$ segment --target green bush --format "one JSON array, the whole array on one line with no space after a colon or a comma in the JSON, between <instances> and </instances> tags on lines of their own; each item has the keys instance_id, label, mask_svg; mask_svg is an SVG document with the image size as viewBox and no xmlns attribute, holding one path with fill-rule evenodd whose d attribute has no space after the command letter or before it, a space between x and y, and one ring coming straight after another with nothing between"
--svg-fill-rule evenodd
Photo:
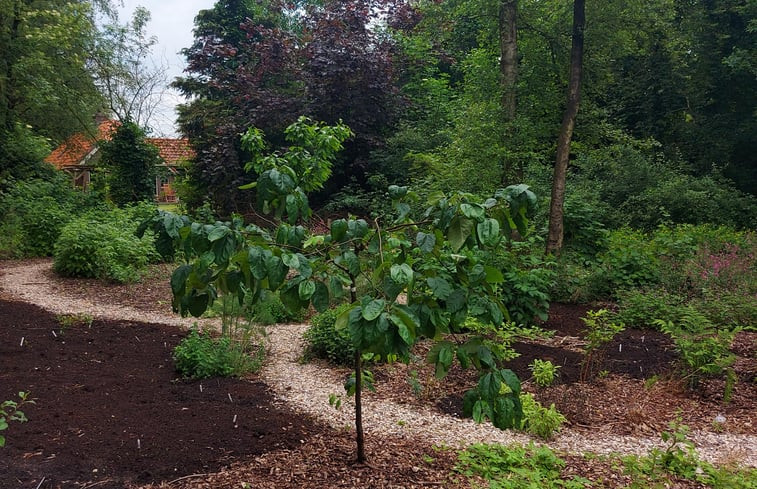
<instances>
[{"instance_id":1,"label":"green bush","mask_svg":"<svg viewBox=\"0 0 757 489\"><path fill-rule=\"evenodd\" d=\"M297 322L304 320L304 311L290 312L283 304L278 294L263 290L261 299L253 305L249 305L252 321L260 324L267 325L282 323Z\"/></svg>"},{"instance_id":2,"label":"green bush","mask_svg":"<svg viewBox=\"0 0 757 489\"><path fill-rule=\"evenodd\" d=\"M306 358L321 358L340 365L351 365L354 360L355 351L349 333L346 329L338 330L335 327L336 320L343 312L351 308L351 304L345 304L316 315L311 320L311 325L305 333L305 339L307 343L305 354Z\"/></svg>"},{"instance_id":3,"label":"green bush","mask_svg":"<svg viewBox=\"0 0 757 489\"><path fill-rule=\"evenodd\" d=\"M219 377L240 376L248 372L257 370L260 366L261 355L250 356L242 345L228 337L213 338L209 332L200 333L196 330L192 330L189 334L174 350L173 356L176 370L181 376L186 378L201 379L213 377Z\"/></svg>"},{"instance_id":4,"label":"green bush","mask_svg":"<svg viewBox=\"0 0 757 489\"><path fill-rule=\"evenodd\" d=\"M695 388L703 378L710 376L718 376L724 374L737 358L730 351L730 346L738 330L729 331L716 328L704 318L693 315L689 317L684 317L678 323L660 320L655 321L659 328L673 339L681 359L682 376L688 383L690 387Z\"/></svg>"},{"instance_id":5,"label":"green bush","mask_svg":"<svg viewBox=\"0 0 757 489\"><path fill-rule=\"evenodd\" d=\"M654 328L654 321L657 319L672 320L678 316L679 308L684 304L684 298L670 293L661 288L622 289L618 294L618 304L619 308L615 316L616 321L638 328Z\"/></svg>"},{"instance_id":6,"label":"green bush","mask_svg":"<svg viewBox=\"0 0 757 489\"><path fill-rule=\"evenodd\" d=\"M547 387L553 384L558 376L558 371L561 367L559 365L555 365L549 360L534 359L532 363L528 365L531 371L534 382L540 387Z\"/></svg>"},{"instance_id":7,"label":"green bush","mask_svg":"<svg viewBox=\"0 0 757 489\"><path fill-rule=\"evenodd\" d=\"M548 408L543 407L539 402L534 399L533 394L521 394L521 396L524 418L522 429L529 433L546 440L551 439L555 432L560 431L562 425L566 420L565 416L556 410L554 403Z\"/></svg>"},{"instance_id":8,"label":"green bush","mask_svg":"<svg viewBox=\"0 0 757 489\"><path fill-rule=\"evenodd\" d=\"M754 196L740 192L728 181L707 176L699 177L688 174L683 166L658 154L656 149L637 141L611 145L582 153L574 165L581 170L573 178L571 193L590 195L592 199L603 204L596 208L601 214L597 217L610 228L626 226L650 231L663 224L694 224L715 223L743 229L754 229L757 225L757 200Z\"/></svg>"},{"instance_id":9,"label":"green bush","mask_svg":"<svg viewBox=\"0 0 757 489\"><path fill-rule=\"evenodd\" d=\"M607 249L598 255L600 266L592 278L595 290L606 295L611 295L619 288L647 285L657 283L660 279L660 268L658 251L647 235L641 232L627 228L610 231L607 240Z\"/></svg>"},{"instance_id":10,"label":"green bush","mask_svg":"<svg viewBox=\"0 0 757 489\"><path fill-rule=\"evenodd\" d=\"M554 285L556 276L554 261L550 258L543 258L543 240L532 237L525 241L509 243L506 248L503 244L495 253L490 253L484 258L487 264L502 271L504 280L499 289L499 297L508 310L511 321L519 325L532 325L537 317L543 321L547 319L548 315L550 297L549 293Z\"/></svg>"},{"instance_id":11,"label":"green bush","mask_svg":"<svg viewBox=\"0 0 757 489\"><path fill-rule=\"evenodd\" d=\"M59 238L55 245L53 269L61 275L75 277L103 278L121 282L137 280L141 271L148 263L159 260L151 235L146 235L141 239L136 237L135 233L138 222L132 218L140 212L133 209L122 210L114 209L108 212L91 212L73 220L63 227Z\"/></svg>"},{"instance_id":12,"label":"green bush","mask_svg":"<svg viewBox=\"0 0 757 489\"><path fill-rule=\"evenodd\" d=\"M0 256L11 258L27 256L48 256L53 254L55 243L64 225L80 213L98 206L97 201L91 196L71 188L70 181L61 175L57 175L50 178L16 182L0 196L0 228L3 236L0 240Z\"/></svg>"}]
</instances>

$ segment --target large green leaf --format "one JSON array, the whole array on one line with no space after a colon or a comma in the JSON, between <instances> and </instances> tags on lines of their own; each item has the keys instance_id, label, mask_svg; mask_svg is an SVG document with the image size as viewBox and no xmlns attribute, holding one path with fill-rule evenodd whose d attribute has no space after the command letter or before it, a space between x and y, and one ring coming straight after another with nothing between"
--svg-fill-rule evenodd
<instances>
[{"instance_id":1,"label":"large green leaf","mask_svg":"<svg viewBox=\"0 0 757 489\"><path fill-rule=\"evenodd\" d=\"M272 290L276 290L284 281L288 272L288 268L287 267L280 258L274 255L270 255L265 257L264 261L268 277L269 286Z\"/></svg>"},{"instance_id":2,"label":"large green leaf","mask_svg":"<svg viewBox=\"0 0 757 489\"><path fill-rule=\"evenodd\" d=\"M390 273L391 277L396 283L404 286L409 284L413 277L413 271L411 267L406 262L400 265L396 264L392 265L390 269Z\"/></svg>"},{"instance_id":3,"label":"large green leaf","mask_svg":"<svg viewBox=\"0 0 757 489\"><path fill-rule=\"evenodd\" d=\"M484 219L485 215L485 210L482 206L477 204L472 204L464 203L460 205L460 209L463 215L468 218L480 222Z\"/></svg>"},{"instance_id":4,"label":"large green leaf","mask_svg":"<svg viewBox=\"0 0 757 489\"><path fill-rule=\"evenodd\" d=\"M425 253L429 253L433 251L435 247L436 243L436 238L434 234L427 234L422 232L418 232L416 238L416 242L420 250Z\"/></svg>"},{"instance_id":5,"label":"large green leaf","mask_svg":"<svg viewBox=\"0 0 757 489\"><path fill-rule=\"evenodd\" d=\"M505 279L502 273L499 269L489 266L484 266L486 282L490 284L496 284L503 283Z\"/></svg>"},{"instance_id":6,"label":"large green leaf","mask_svg":"<svg viewBox=\"0 0 757 489\"><path fill-rule=\"evenodd\" d=\"M225 237L230 234L231 230L227 226L223 225L216 225L208 234L207 238L211 243Z\"/></svg>"},{"instance_id":7,"label":"large green leaf","mask_svg":"<svg viewBox=\"0 0 757 489\"><path fill-rule=\"evenodd\" d=\"M170 283L173 295L179 297L185 294L186 282L188 277L192 270L192 265L182 265L175 270L172 274L170 281Z\"/></svg>"},{"instance_id":8,"label":"large green leaf","mask_svg":"<svg viewBox=\"0 0 757 489\"><path fill-rule=\"evenodd\" d=\"M360 260L354 252L350 251L346 251L342 256L349 272L351 276L359 276L361 269L360 264Z\"/></svg>"},{"instance_id":9,"label":"large green leaf","mask_svg":"<svg viewBox=\"0 0 757 489\"><path fill-rule=\"evenodd\" d=\"M426 281L432 292L435 297L442 300L447 300L452 292L452 287L449 282L442 278L438 277L430 277Z\"/></svg>"},{"instance_id":10,"label":"large green leaf","mask_svg":"<svg viewBox=\"0 0 757 489\"><path fill-rule=\"evenodd\" d=\"M404 186L390 185L388 188L389 196L392 200L396 200L401 198L408 194L408 188Z\"/></svg>"},{"instance_id":11,"label":"large green leaf","mask_svg":"<svg viewBox=\"0 0 757 489\"><path fill-rule=\"evenodd\" d=\"M373 299L366 305L362 309L362 314L363 318L367 321L372 321L376 319L383 311L386 305L385 300L381 299Z\"/></svg>"},{"instance_id":12,"label":"large green leaf","mask_svg":"<svg viewBox=\"0 0 757 489\"><path fill-rule=\"evenodd\" d=\"M450 245L455 252L461 249L470 235L471 235L474 223L472 220L458 217L456 216L450 224L448 231L448 238Z\"/></svg>"},{"instance_id":13,"label":"large green leaf","mask_svg":"<svg viewBox=\"0 0 757 489\"><path fill-rule=\"evenodd\" d=\"M316 283L310 280L305 280L307 281L300 282L298 287L298 291L299 297L302 301L309 301L311 297L312 297L316 290Z\"/></svg>"},{"instance_id":14,"label":"large green leaf","mask_svg":"<svg viewBox=\"0 0 757 489\"><path fill-rule=\"evenodd\" d=\"M499 372L503 382L505 383L516 396L520 394L521 390L521 384L520 380L517 376L512 370L508 369L503 369L499 371Z\"/></svg>"},{"instance_id":15,"label":"large green leaf","mask_svg":"<svg viewBox=\"0 0 757 489\"><path fill-rule=\"evenodd\" d=\"M493 399L498 397L501 389L502 383L498 375L496 375L492 372L487 372L479 379L478 388L482 396L489 399Z\"/></svg>"},{"instance_id":16,"label":"large green leaf","mask_svg":"<svg viewBox=\"0 0 757 489\"><path fill-rule=\"evenodd\" d=\"M180 237L179 230L183 227L183 223L180 217L172 213L166 212L163 217L163 225L167 234L174 239L179 239Z\"/></svg>"},{"instance_id":17,"label":"large green leaf","mask_svg":"<svg viewBox=\"0 0 757 489\"><path fill-rule=\"evenodd\" d=\"M195 317L200 317L206 311L209 304L210 298L209 294L192 294L188 297L187 304L187 308L191 315Z\"/></svg>"},{"instance_id":18,"label":"large green leaf","mask_svg":"<svg viewBox=\"0 0 757 489\"><path fill-rule=\"evenodd\" d=\"M263 251L261 248L252 246L248 250L248 260L251 273L255 279L262 280L268 273L268 268L265 260Z\"/></svg>"},{"instance_id":19,"label":"large green leaf","mask_svg":"<svg viewBox=\"0 0 757 489\"><path fill-rule=\"evenodd\" d=\"M316 284L316 288L311 298L312 306L319 312L323 312L328 309L329 305L329 291L327 287L323 282L317 281Z\"/></svg>"},{"instance_id":20,"label":"large green leaf","mask_svg":"<svg viewBox=\"0 0 757 489\"><path fill-rule=\"evenodd\" d=\"M348 228L347 221L344 219L337 219L332 222L331 227L331 235L334 241L341 242L346 235Z\"/></svg>"},{"instance_id":21,"label":"large green leaf","mask_svg":"<svg viewBox=\"0 0 757 489\"><path fill-rule=\"evenodd\" d=\"M488 218L477 224L477 234L480 242L486 246L494 246L499 242L500 236L500 227L498 221L492 218Z\"/></svg>"}]
</instances>

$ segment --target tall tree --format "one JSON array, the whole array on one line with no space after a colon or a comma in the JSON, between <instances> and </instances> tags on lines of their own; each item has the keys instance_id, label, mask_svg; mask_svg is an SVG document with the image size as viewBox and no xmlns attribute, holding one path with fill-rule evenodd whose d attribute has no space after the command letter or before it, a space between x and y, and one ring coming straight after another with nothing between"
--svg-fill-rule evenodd
<instances>
[{"instance_id":1,"label":"tall tree","mask_svg":"<svg viewBox=\"0 0 757 489\"><path fill-rule=\"evenodd\" d=\"M517 98L516 94L518 57L517 42L517 0L501 0L499 15L500 67L502 78L502 104L506 119L511 122L515 117L517 106Z\"/></svg>"},{"instance_id":2,"label":"tall tree","mask_svg":"<svg viewBox=\"0 0 757 489\"><path fill-rule=\"evenodd\" d=\"M160 105L163 94L168 84L165 66L159 65L150 60L150 51L157 41L156 37L148 37L145 29L150 19L150 12L143 7L136 7L132 20L123 25L115 21L105 25L97 39L91 58L91 65L98 87L103 94L109 110L122 121L131 120L141 127L149 127L155 110Z\"/></svg>"},{"instance_id":3,"label":"tall tree","mask_svg":"<svg viewBox=\"0 0 757 489\"><path fill-rule=\"evenodd\" d=\"M559 253L563 247L564 225L564 206L567 172L570 153L571 141L579 108L583 62L585 17L585 0L574 0L572 40L570 74L567 105L564 114L558 139L553 177L549 219L549 225L546 249L547 253Z\"/></svg>"},{"instance_id":4,"label":"tall tree","mask_svg":"<svg viewBox=\"0 0 757 489\"><path fill-rule=\"evenodd\" d=\"M36 155L43 151L18 151L28 145L39 146L40 136L58 142L92 124L92 116L103 103L87 65L97 31L94 19L96 8L109 7L104 1L96 3L70 0L0 0L0 156L3 161L0 178L7 176L21 177L27 175L40 161Z\"/></svg>"}]
</instances>

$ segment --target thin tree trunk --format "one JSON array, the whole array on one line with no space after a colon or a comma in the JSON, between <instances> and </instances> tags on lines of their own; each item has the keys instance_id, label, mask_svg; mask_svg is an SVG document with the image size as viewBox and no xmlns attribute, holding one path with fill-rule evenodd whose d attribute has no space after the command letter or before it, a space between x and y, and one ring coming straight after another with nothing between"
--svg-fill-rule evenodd
<instances>
[{"instance_id":1,"label":"thin tree trunk","mask_svg":"<svg viewBox=\"0 0 757 489\"><path fill-rule=\"evenodd\" d=\"M499 11L500 57L500 71L502 79L502 105L505 117L508 121L512 121L515 117L517 108L517 100L516 93L518 60L517 57L517 26L516 22L517 8L517 0L502 0Z\"/></svg>"},{"instance_id":2,"label":"thin tree trunk","mask_svg":"<svg viewBox=\"0 0 757 489\"><path fill-rule=\"evenodd\" d=\"M559 134L553 180L549 218L549 228L546 249L547 253L559 254L563 245L564 228L563 221L566 178L572 137L576 118L579 109L584 41L585 13L585 0L574 0L574 6L570 74L568 101Z\"/></svg>"},{"instance_id":3,"label":"thin tree trunk","mask_svg":"<svg viewBox=\"0 0 757 489\"><path fill-rule=\"evenodd\" d=\"M362 352L356 349L355 356L355 419L357 447L357 463L365 463L366 459L364 443L364 435L362 421L362 398L361 394L362 388Z\"/></svg>"},{"instance_id":4,"label":"thin tree trunk","mask_svg":"<svg viewBox=\"0 0 757 489\"><path fill-rule=\"evenodd\" d=\"M356 433L357 455L357 462L362 464L366 462L365 448L364 443L364 433L362 419L362 352L356 348L354 359L355 383L355 423ZM351 303L355 304L357 300L356 289L356 277L350 276L351 282L350 293Z\"/></svg>"}]
</instances>

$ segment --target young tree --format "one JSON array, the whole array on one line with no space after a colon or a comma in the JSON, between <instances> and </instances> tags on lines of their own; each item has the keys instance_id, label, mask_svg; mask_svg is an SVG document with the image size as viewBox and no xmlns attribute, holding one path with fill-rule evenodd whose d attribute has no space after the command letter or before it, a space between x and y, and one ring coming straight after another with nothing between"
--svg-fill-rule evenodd
<instances>
[{"instance_id":1,"label":"young tree","mask_svg":"<svg viewBox=\"0 0 757 489\"><path fill-rule=\"evenodd\" d=\"M495 292L504 279L502 272L485 264L479 251L493 247L517 228L523 234L527 229L526 211L534 205L535 197L524 185L505 188L480 205L468 194L431 196L428 209L420 218L411 218L411 206L404 200L413 197L406 187L388 187L394 212L377 218L370 224L362 219L336 219L324 235L312 235L297 223L299 217L310 213L305 192L319 188L330 173L330 165L350 131L343 126L329 127L300 120L285 131L292 146L288 152L266 154L261 132L253 129L243 139L255 157L248 166L260 173L256 186L261 207L284 221L270 232L255 226L244 226L241 220L204 226L165 212L153 219L161 243L173 240L191 262L177 268L170 280L177 312L200 316L219 295L232 295L243 304L257 303L263 290L277 291L286 307L295 310L311 306L321 312L347 293L352 307L337 319L337 327L348 330L356 351L353 375L345 382L346 391L355 395L357 462L365 462L361 396L366 378L362 354L371 353L375 358L408 360L411 347L422 337L436 342L429 355L439 378L444 377L456 358L463 368L473 366L481 372L478 386L465 394L465 411L479 421L489 419L499 428L518 426L523 416L520 401L520 382L514 372L502 368L501 347L483 337L470 333L466 322L470 317L496 328L507 318L507 311Z\"/></svg>"},{"instance_id":2,"label":"young tree","mask_svg":"<svg viewBox=\"0 0 757 489\"><path fill-rule=\"evenodd\" d=\"M547 253L559 253L563 245L564 228L563 224L565 189L569 159L571 141L579 108L583 62L585 16L585 0L574 0L573 25L569 87L567 104L559 134L553 178L549 218L549 225L546 249Z\"/></svg>"},{"instance_id":3,"label":"young tree","mask_svg":"<svg viewBox=\"0 0 757 489\"><path fill-rule=\"evenodd\" d=\"M157 148L145 142L145 133L135 122L126 119L113 134L111 140L101 142L102 160L104 167L109 174L108 179L110 197L118 206L145 201L153 201L155 194L155 180L157 169L160 159Z\"/></svg>"}]
</instances>

